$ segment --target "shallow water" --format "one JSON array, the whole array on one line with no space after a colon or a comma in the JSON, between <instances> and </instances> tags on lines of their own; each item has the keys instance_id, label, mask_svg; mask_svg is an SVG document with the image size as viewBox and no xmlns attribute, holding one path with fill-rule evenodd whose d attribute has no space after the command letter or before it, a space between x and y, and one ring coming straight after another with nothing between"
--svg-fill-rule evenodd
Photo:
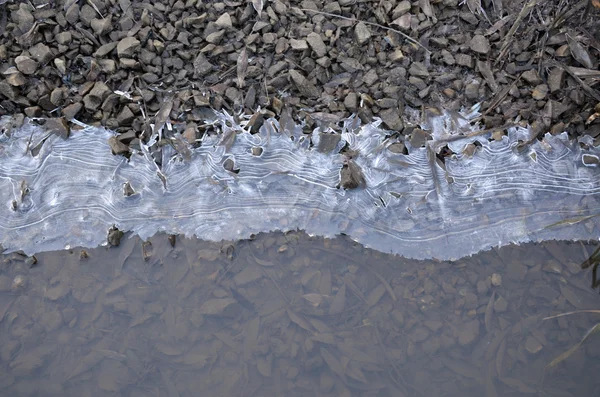
<instances>
[{"instance_id":1,"label":"shallow water","mask_svg":"<svg viewBox=\"0 0 600 397\"><path fill-rule=\"evenodd\" d=\"M592 274L579 268L596 247L581 243L550 243L539 245L510 246L453 262L407 260L373 251L345 239L318 239L302 233L259 234L255 239L223 244L178 238L173 249L166 235L158 235L143 243L137 238L123 239L119 247L51 252L37 255L37 263L16 254L5 255L0 270L0 385L1 395L32 396L199 396L199 390L210 396L519 396L594 396L600 393L600 339L594 334L571 356L554 367L547 367L556 357L578 343L587 331L600 320L599 314L583 313L547 320L543 317L575 310L600 309L600 295L590 288Z\"/></svg>"}]
</instances>

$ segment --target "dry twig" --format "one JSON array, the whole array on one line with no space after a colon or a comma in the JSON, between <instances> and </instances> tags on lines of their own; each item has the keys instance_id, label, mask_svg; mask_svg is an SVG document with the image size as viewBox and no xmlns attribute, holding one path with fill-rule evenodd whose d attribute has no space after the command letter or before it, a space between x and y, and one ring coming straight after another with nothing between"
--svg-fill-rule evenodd
<instances>
[{"instance_id":1,"label":"dry twig","mask_svg":"<svg viewBox=\"0 0 600 397\"><path fill-rule=\"evenodd\" d=\"M309 12L331 17L342 19L354 22L362 22L365 24L377 27L386 30L391 31L398 34L410 42L422 48L429 54L432 52L424 46L417 40L396 29L391 28L380 24L361 20L355 18L347 17L336 14L330 13L309 9L301 9L302 11Z\"/></svg>"}]
</instances>

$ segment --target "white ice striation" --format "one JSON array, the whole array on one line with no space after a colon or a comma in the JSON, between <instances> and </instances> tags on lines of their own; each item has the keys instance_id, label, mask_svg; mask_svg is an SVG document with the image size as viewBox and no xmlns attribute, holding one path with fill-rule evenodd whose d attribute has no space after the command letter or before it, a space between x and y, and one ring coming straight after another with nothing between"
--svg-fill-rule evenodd
<instances>
[{"instance_id":1,"label":"white ice striation","mask_svg":"<svg viewBox=\"0 0 600 397\"><path fill-rule=\"evenodd\" d=\"M424 147L412 148L407 141L408 155L389 151L391 132L379 128L379 121L361 127L355 118L340 124L341 142L359 154L353 160L364 174L365 186L350 190L337 187L346 157L337 148L327 154L317 149L325 131L316 130L310 135L301 135L302 126L281 126L276 119L267 120L256 135L225 113L216 113L210 121L219 133L204 136L200 147L176 151L169 145L163 146L160 170L151 155L156 138L128 159L112 154L107 141L114 133L104 129L87 127L65 140L28 121L19 129L9 129L11 119L3 119L3 133L0 137L0 243L6 252L21 250L28 254L74 246L93 247L106 243L107 231L112 225L146 239L159 231L215 241L243 239L260 232L297 230L330 238L343 233L368 247L410 258L455 259L512 243L549 240L586 240L599 238L600 188L599 148L593 147L589 138L572 141L564 134L553 136L547 133L542 141L533 140L529 128L512 127L498 140L469 121L477 115L475 108L461 114L446 111L429 117L421 125L431 136ZM454 153L442 163L435 155L445 145ZM240 172L229 172L223 165L229 158ZM126 182L136 191L131 196L123 194ZM236 133L232 146L222 143Z\"/></svg>"}]
</instances>

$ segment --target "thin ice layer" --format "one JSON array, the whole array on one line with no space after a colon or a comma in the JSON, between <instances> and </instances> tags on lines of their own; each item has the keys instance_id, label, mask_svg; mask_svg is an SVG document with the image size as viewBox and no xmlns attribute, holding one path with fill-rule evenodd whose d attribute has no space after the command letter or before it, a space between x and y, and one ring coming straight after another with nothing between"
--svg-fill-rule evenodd
<instances>
[{"instance_id":1,"label":"thin ice layer","mask_svg":"<svg viewBox=\"0 0 600 397\"><path fill-rule=\"evenodd\" d=\"M378 127L378 122L355 128L353 119L345 123L341 139L360 154L353 159L365 175L365 187L353 190L338 189L344 156L338 152L320 153L306 136L298 140L301 129L282 128L275 119L266 121L259 134L252 135L225 115L217 115L216 124L221 126L221 135L205 136L201 146L182 156L167 146L163 149L162 170L158 168L147 147L127 159L112 155L107 140L114 134L104 129L86 128L66 140L47 133L30 123L0 138L0 242L7 251L22 250L29 254L72 246L92 247L105 243L108 228L114 225L146 238L161 231L217 241L243 239L259 232L297 230L330 238L343 233L368 247L412 258L457 259L494 246L554 239L574 240L598 238L600 172L593 160L600 156L600 149L569 141L566 134L545 137L543 141L522 145L531 138L526 128L511 128L500 141L490 140L489 134L478 133L465 118L447 112L430 118L424 125L434 138L423 148L411 148L408 155L388 151L388 133ZM441 162L434 154L446 144L457 154ZM462 154L467 144L477 142L474 154ZM240 172L229 172L222 164L229 159ZM222 144L231 133L238 133L230 148ZM36 156L27 150L46 138ZM126 182L133 188L133 196L123 194ZM313 143L319 140L319 132L312 133Z\"/></svg>"}]
</instances>

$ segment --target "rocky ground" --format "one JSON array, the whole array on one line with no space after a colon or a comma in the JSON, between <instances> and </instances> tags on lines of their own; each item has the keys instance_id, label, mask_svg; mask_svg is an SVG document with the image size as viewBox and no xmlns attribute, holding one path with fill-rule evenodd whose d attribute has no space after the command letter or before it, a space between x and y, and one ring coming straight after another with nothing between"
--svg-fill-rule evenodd
<instances>
[{"instance_id":1,"label":"rocky ground","mask_svg":"<svg viewBox=\"0 0 600 397\"><path fill-rule=\"evenodd\" d=\"M262 0L209 2L198 0L131 1L127 0L60 0L1 1L0 52L2 78L0 84L0 113L46 118L51 129L68 135L71 119L101 124L119 132L123 150L153 124L169 119L191 141L203 134L202 107L254 114L253 122L258 126L265 117L287 115L307 121L309 129L316 122L334 123L355 112L366 122L380 116L386 127L409 136L415 129L404 117L408 110L439 106L454 109L482 102L483 121L487 127L499 127L518 119L530 123L539 134L544 132L600 135L600 124L593 120L600 101L598 59L600 52L600 11L595 0L504 1L500 0L415 0L266 1Z\"/></svg>"}]
</instances>

